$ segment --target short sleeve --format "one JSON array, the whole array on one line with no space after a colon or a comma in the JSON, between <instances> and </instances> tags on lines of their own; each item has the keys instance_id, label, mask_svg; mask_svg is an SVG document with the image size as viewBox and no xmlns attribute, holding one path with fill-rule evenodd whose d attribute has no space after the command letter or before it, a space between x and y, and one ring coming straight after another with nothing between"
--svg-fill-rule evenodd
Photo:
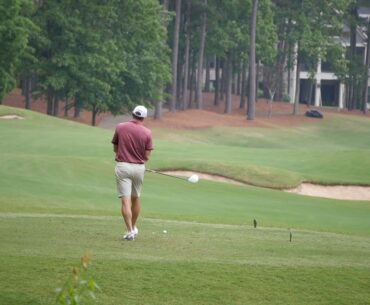
<instances>
[{"instance_id":1,"label":"short sleeve","mask_svg":"<svg viewBox=\"0 0 370 305\"><path fill-rule=\"evenodd\" d=\"M118 134L116 129L112 139L111 143L115 145L118 145Z\"/></svg>"},{"instance_id":2,"label":"short sleeve","mask_svg":"<svg viewBox=\"0 0 370 305\"><path fill-rule=\"evenodd\" d=\"M148 135L148 139L146 145L145 150L150 151L148 150L152 150L154 149L153 144L151 133Z\"/></svg>"}]
</instances>

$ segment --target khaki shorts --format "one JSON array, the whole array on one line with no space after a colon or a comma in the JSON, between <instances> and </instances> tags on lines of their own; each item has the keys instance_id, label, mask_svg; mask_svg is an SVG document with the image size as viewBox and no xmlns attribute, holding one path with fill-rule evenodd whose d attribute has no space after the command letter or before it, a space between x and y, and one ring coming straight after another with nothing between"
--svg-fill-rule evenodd
<instances>
[{"instance_id":1,"label":"khaki shorts","mask_svg":"<svg viewBox=\"0 0 370 305\"><path fill-rule=\"evenodd\" d=\"M115 172L117 187L118 197L140 197L141 190L144 178L145 166L144 164L135 164L123 162L116 162Z\"/></svg>"}]
</instances>

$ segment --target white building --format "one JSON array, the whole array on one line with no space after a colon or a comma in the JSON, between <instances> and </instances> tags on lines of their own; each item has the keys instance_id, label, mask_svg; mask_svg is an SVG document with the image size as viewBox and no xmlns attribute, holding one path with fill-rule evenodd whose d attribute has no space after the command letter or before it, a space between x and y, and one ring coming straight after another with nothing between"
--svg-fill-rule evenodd
<instances>
[{"instance_id":1,"label":"white building","mask_svg":"<svg viewBox=\"0 0 370 305\"><path fill-rule=\"evenodd\" d=\"M329 106L341 108L345 107L344 103L345 99L345 86L338 78L333 71L330 62L323 62L319 61L313 81L312 80L308 71L303 67L300 73L300 95L299 99L300 103L309 103L315 106ZM367 42L368 38L366 29L357 28L356 47L356 51L363 59L365 65L367 50ZM296 88L296 66L287 75L286 82L288 86L288 93L291 97L291 101L293 104ZM335 38L337 42L348 48L350 47L350 28L345 24L342 37ZM366 19L370 18L370 8L360 8L358 12L360 17ZM367 85L370 87L370 77ZM368 99L370 101L370 94Z\"/></svg>"}]
</instances>

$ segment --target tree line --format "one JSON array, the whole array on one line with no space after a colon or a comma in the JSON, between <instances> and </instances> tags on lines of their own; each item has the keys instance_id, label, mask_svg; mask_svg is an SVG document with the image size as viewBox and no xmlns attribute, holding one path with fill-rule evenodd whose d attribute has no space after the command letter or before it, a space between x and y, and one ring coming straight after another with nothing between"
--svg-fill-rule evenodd
<instances>
[{"instance_id":1,"label":"tree line","mask_svg":"<svg viewBox=\"0 0 370 305\"><path fill-rule=\"evenodd\" d=\"M231 113L231 95L237 93L240 97L240 108L247 108L247 119L254 119L256 98L259 94L257 75L263 75L264 94L270 101L287 99L287 84L283 81L285 73L296 73L297 88L299 88L299 74L303 66L308 69L313 85L318 61L330 61L336 75L346 86L346 108L366 110L368 72L370 64L369 55L363 57L356 50L356 36L360 29L370 37L370 21L359 17L358 7L368 4L366 0L244 0L108 0L104 1L92 0L1 0L0 5L0 100L17 85L21 86L26 101L25 106L30 109L34 97L43 96L47 101L47 114L57 115L62 102L65 110L74 108L76 117L83 108L93 112L93 126L98 113L109 111L115 114L127 112L134 104L141 103L154 106L156 119L160 119L164 103L172 112L192 108L203 109L203 91L213 91L215 106L224 103L225 114ZM337 42L345 25L349 27L350 47ZM299 104L299 90L295 90L293 111L297 115ZM214 71L215 81L210 83L210 71Z\"/></svg>"},{"instance_id":2,"label":"tree line","mask_svg":"<svg viewBox=\"0 0 370 305\"><path fill-rule=\"evenodd\" d=\"M74 107L76 117L81 109L87 109L93 112L93 126L97 114L108 111L115 113L125 112L135 104L163 98L163 89L170 79L169 64L170 49L165 43L167 32L166 25L170 19L156 0L111 0L107 1L89 0L37 0L3 0L0 5L0 35L1 41L0 64L0 101L17 83L21 84L26 103L26 108L31 108L32 96L43 96L47 101L47 114L56 116L63 101L65 109Z\"/></svg>"}]
</instances>

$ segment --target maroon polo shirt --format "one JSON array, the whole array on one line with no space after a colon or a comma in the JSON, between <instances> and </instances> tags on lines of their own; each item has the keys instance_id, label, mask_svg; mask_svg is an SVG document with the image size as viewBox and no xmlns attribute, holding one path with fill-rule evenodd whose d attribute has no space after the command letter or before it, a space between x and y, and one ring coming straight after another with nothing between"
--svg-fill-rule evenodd
<instances>
[{"instance_id":1,"label":"maroon polo shirt","mask_svg":"<svg viewBox=\"0 0 370 305\"><path fill-rule=\"evenodd\" d=\"M148 128L144 127L142 122L134 119L128 122L121 123L117 126L112 140L112 144L117 145L118 148L115 160L119 162L125 162L138 164L142 164L147 160L146 155L146 151L153 150L153 146L151 132Z\"/></svg>"}]
</instances>

